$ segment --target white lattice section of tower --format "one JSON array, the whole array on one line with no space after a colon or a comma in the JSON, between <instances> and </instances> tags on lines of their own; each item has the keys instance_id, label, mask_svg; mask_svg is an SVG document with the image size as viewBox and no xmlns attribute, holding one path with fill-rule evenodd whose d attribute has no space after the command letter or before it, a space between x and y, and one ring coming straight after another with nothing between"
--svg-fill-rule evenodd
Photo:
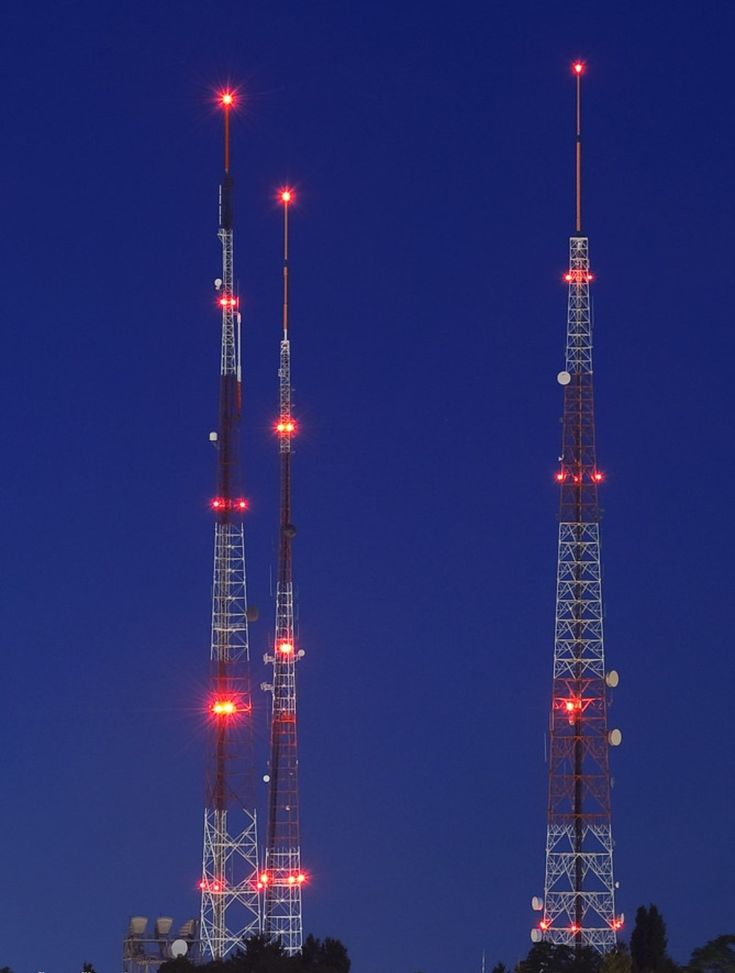
<instances>
[{"instance_id":1,"label":"white lattice section of tower","mask_svg":"<svg viewBox=\"0 0 735 973\"><path fill-rule=\"evenodd\" d=\"M566 370L571 374L592 372L592 322L589 283L591 279L588 241L587 237L570 237L569 270L566 277L569 284L568 299L568 321L566 351Z\"/></svg>"},{"instance_id":2,"label":"white lattice section of tower","mask_svg":"<svg viewBox=\"0 0 735 973\"><path fill-rule=\"evenodd\" d=\"M257 821L255 812L245 814L245 828L235 836L228 833L228 812L206 808L204 818L204 838L201 888L201 938L204 957L223 959L235 949L242 949L246 940L260 931L260 896L258 888L257 850Z\"/></svg>"},{"instance_id":3,"label":"white lattice section of tower","mask_svg":"<svg viewBox=\"0 0 735 973\"><path fill-rule=\"evenodd\" d=\"M603 617L602 608L599 527L597 523L560 523L559 530L556 605L554 671L554 677L580 678L593 674L604 678Z\"/></svg>"},{"instance_id":4,"label":"white lattice section of tower","mask_svg":"<svg viewBox=\"0 0 735 973\"><path fill-rule=\"evenodd\" d=\"M290 453L292 436L294 429L292 413L291 366L290 355L290 343L288 338L283 338L280 346L279 369L278 373L279 381L279 423L280 453Z\"/></svg>"},{"instance_id":5,"label":"white lattice section of tower","mask_svg":"<svg viewBox=\"0 0 735 973\"><path fill-rule=\"evenodd\" d=\"M220 302L222 313L221 375L238 375L238 358L235 323L237 314L236 309L237 302L234 294L233 273L233 233L231 229L220 228L218 235L222 245L223 284L220 293Z\"/></svg>"},{"instance_id":6,"label":"white lattice section of tower","mask_svg":"<svg viewBox=\"0 0 735 973\"><path fill-rule=\"evenodd\" d=\"M248 642L247 605L244 536L244 527L241 523L216 523L215 529L213 585L212 596L211 660L227 662L247 661L249 657Z\"/></svg>"}]
</instances>

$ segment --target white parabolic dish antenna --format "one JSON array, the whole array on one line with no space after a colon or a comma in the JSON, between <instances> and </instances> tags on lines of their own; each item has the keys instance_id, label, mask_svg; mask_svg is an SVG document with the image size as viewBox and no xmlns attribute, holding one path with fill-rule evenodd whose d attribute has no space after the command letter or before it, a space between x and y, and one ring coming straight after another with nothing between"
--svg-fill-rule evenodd
<instances>
[{"instance_id":1,"label":"white parabolic dish antenna","mask_svg":"<svg viewBox=\"0 0 735 973\"><path fill-rule=\"evenodd\" d=\"M571 381L571 374L567 371L564 370L559 372L557 376L557 380L560 385L564 386L568 385Z\"/></svg>"},{"instance_id":2,"label":"white parabolic dish antenna","mask_svg":"<svg viewBox=\"0 0 735 973\"><path fill-rule=\"evenodd\" d=\"M611 746L619 746L622 741L622 734L620 730L616 728L611 730L608 734L608 741Z\"/></svg>"},{"instance_id":3,"label":"white parabolic dish antenna","mask_svg":"<svg viewBox=\"0 0 735 973\"><path fill-rule=\"evenodd\" d=\"M532 910L537 911L541 911L543 908L543 902L541 898L537 896L533 896L531 900L531 906Z\"/></svg>"},{"instance_id":4,"label":"white parabolic dish antenna","mask_svg":"<svg viewBox=\"0 0 735 973\"><path fill-rule=\"evenodd\" d=\"M619 673L615 670L610 670L605 677L605 681L608 687L613 688L617 687L619 683Z\"/></svg>"},{"instance_id":5,"label":"white parabolic dish antenna","mask_svg":"<svg viewBox=\"0 0 735 973\"><path fill-rule=\"evenodd\" d=\"M171 945L171 956L174 958L179 958L185 956L188 951L188 946L185 940L181 939L175 939Z\"/></svg>"},{"instance_id":6,"label":"white parabolic dish antenna","mask_svg":"<svg viewBox=\"0 0 735 973\"><path fill-rule=\"evenodd\" d=\"M536 928L533 928L530 933L530 937L532 942L536 943L540 942L542 938L540 930Z\"/></svg>"}]
</instances>

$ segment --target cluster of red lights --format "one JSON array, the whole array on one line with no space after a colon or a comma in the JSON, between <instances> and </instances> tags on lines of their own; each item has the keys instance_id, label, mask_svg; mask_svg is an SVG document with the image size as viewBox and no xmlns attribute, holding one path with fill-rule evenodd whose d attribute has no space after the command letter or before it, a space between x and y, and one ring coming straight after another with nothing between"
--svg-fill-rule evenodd
<instances>
[{"instance_id":1,"label":"cluster of red lights","mask_svg":"<svg viewBox=\"0 0 735 973\"><path fill-rule=\"evenodd\" d=\"M228 699L224 700L215 700L211 707L211 712L218 716L226 716L233 715L239 711L237 705L232 699Z\"/></svg>"},{"instance_id":2,"label":"cluster of red lights","mask_svg":"<svg viewBox=\"0 0 735 973\"><path fill-rule=\"evenodd\" d=\"M574 474L568 473L562 470L562 471L557 472L556 477L557 482L564 483L567 479L571 479L575 483L579 483L583 481L583 476L580 474ZM591 482L599 483L603 481L604 475L599 471L594 470L590 475Z\"/></svg>"},{"instance_id":3,"label":"cluster of red lights","mask_svg":"<svg viewBox=\"0 0 735 973\"><path fill-rule=\"evenodd\" d=\"M211 509L218 511L224 511L229 510L242 512L248 509L248 501L244 498L240 498L230 499L222 497L215 497L210 502Z\"/></svg>"},{"instance_id":4,"label":"cluster of red lights","mask_svg":"<svg viewBox=\"0 0 735 973\"><path fill-rule=\"evenodd\" d=\"M201 880L199 883L199 889L203 891L214 892L219 892L224 890L224 884L216 881L212 882Z\"/></svg>"},{"instance_id":5,"label":"cluster of red lights","mask_svg":"<svg viewBox=\"0 0 735 973\"><path fill-rule=\"evenodd\" d=\"M620 917L616 917L608 924L615 930L620 930L623 926L623 922ZM544 919L539 922L539 927L542 931L546 931L550 928L551 924L548 919ZM581 927L575 923L572 923L569 928L569 931L575 934L581 931Z\"/></svg>"},{"instance_id":6,"label":"cluster of red lights","mask_svg":"<svg viewBox=\"0 0 735 973\"><path fill-rule=\"evenodd\" d=\"M290 886L302 885L306 881L306 877L304 873L301 872L289 875L284 879L277 880L275 884L282 885L286 884ZM259 875L258 888L261 889L273 881L273 877L266 872L264 872Z\"/></svg>"},{"instance_id":7,"label":"cluster of red lights","mask_svg":"<svg viewBox=\"0 0 735 973\"><path fill-rule=\"evenodd\" d=\"M564 279L566 282L578 284L591 282L594 279L592 274L587 271L579 269L572 269L564 275Z\"/></svg>"},{"instance_id":8,"label":"cluster of red lights","mask_svg":"<svg viewBox=\"0 0 735 973\"><path fill-rule=\"evenodd\" d=\"M231 296L223 296L219 299L219 303L222 308L228 308L235 309L238 305L238 298Z\"/></svg>"},{"instance_id":9,"label":"cluster of red lights","mask_svg":"<svg viewBox=\"0 0 735 973\"><path fill-rule=\"evenodd\" d=\"M289 417L281 417L275 425L275 430L280 436L292 435L296 430L296 425L293 419Z\"/></svg>"},{"instance_id":10,"label":"cluster of red lights","mask_svg":"<svg viewBox=\"0 0 735 973\"><path fill-rule=\"evenodd\" d=\"M281 642L278 646L278 650L281 654L286 655L293 655L294 647L292 643L288 642Z\"/></svg>"}]
</instances>

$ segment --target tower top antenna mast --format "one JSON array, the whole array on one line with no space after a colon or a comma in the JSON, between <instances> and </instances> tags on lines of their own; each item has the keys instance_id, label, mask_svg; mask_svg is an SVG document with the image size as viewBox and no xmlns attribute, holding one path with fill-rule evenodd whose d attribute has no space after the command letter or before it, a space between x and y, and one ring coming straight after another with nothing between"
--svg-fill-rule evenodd
<instances>
[{"instance_id":1,"label":"tower top antenna mast","mask_svg":"<svg viewBox=\"0 0 735 973\"><path fill-rule=\"evenodd\" d=\"M230 112L234 105L235 101L234 95L231 91L227 90L222 93L220 99L220 103L223 109L224 115L224 172L229 175L230 165Z\"/></svg>"},{"instance_id":2,"label":"tower top antenna mast","mask_svg":"<svg viewBox=\"0 0 735 973\"><path fill-rule=\"evenodd\" d=\"M288 234L289 226L288 222L289 216L289 206L293 197L293 193L291 189L285 188L279 194L283 207L284 216L283 279L283 339L287 340L289 336L288 331L289 322L288 317L288 298L289 294L288 289L288 246L289 238Z\"/></svg>"},{"instance_id":3,"label":"tower top antenna mast","mask_svg":"<svg viewBox=\"0 0 735 973\"><path fill-rule=\"evenodd\" d=\"M581 234L581 77L584 72L585 67L584 63L580 61L576 61L573 65L573 70L576 77L576 233Z\"/></svg>"}]
</instances>

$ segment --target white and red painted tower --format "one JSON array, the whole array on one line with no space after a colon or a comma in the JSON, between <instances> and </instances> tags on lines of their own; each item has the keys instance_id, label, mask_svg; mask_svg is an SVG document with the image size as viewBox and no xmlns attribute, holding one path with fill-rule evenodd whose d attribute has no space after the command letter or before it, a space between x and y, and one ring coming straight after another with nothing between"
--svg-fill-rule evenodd
<instances>
[{"instance_id":1,"label":"white and red painted tower","mask_svg":"<svg viewBox=\"0 0 735 973\"><path fill-rule=\"evenodd\" d=\"M222 275L215 283L222 322L219 392L219 425L209 436L217 451L217 492L210 504L215 521L209 697L207 702L210 742L206 784L201 890L201 943L204 959L222 959L261 928L252 728L252 706L249 667L248 619L243 519L247 504L242 494L240 458L240 427L242 400L241 350L241 318L233 282L233 247L232 178L230 170L230 117L236 96L228 90L219 98L224 114L224 173L220 191L218 236L222 247Z\"/></svg>"},{"instance_id":2,"label":"white and red painted tower","mask_svg":"<svg viewBox=\"0 0 735 973\"><path fill-rule=\"evenodd\" d=\"M267 831L263 867L260 878L264 890L263 933L279 941L290 956L302 947L302 887L306 877L301 868L299 814L296 665L305 653L297 645L294 617L294 594L292 544L295 533L292 514L292 439L297 429L292 409L291 356L289 321L288 215L294 192L284 188L279 195L284 215L283 295L282 333L279 360L279 413L275 425L279 449L280 471L280 507L275 629L273 652L264 656L265 663L272 665L272 683L262 686L272 693L270 737Z\"/></svg>"},{"instance_id":3,"label":"white and red painted tower","mask_svg":"<svg viewBox=\"0 0 735 973\"><path fill-rule=\"evenodd\" d=\"M620 730L608 730L608 693L618 682L617 672L605 670L598 492L604 479L596 458L592 354L593 320L590 293L591 279L588 239L582 232L581 193L581 77L584 67L579 61L573 67L576 78L576 228L570 239L569 269L564 278L568 284L568 308L565 364L557 379L563 388L563 428L560 467L556 475L561 491L556 598L555 636L549 746L546 859L544 899L533 898L532 906L543 913L531 939L604 952L614 948L622 919L615 911L609 760L609 747L620 744Z\"/></svg>"}]
</instances>

